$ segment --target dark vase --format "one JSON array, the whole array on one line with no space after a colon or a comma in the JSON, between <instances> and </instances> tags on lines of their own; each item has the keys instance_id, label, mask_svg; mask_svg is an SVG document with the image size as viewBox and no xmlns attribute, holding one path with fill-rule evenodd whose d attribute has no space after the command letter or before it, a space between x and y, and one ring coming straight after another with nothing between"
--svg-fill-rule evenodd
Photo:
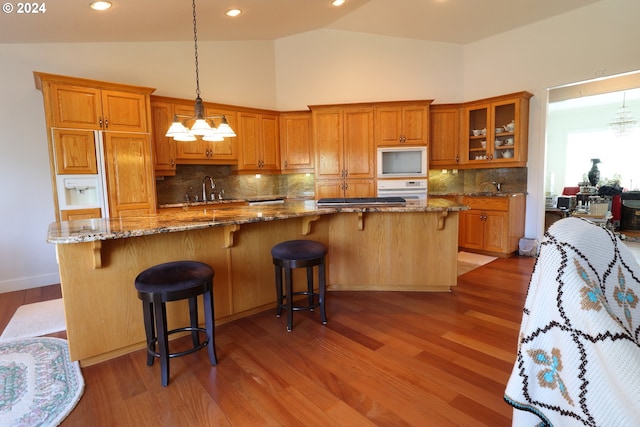
<instances>
[{"instance_id":1,"label":"dark vase","mask_svg":"<svg viewBox=\"0 0 640 427\"><path fill-rule=\"evenodd\" d=\"M597 166L597 164L601 162L600 159L591 159L592 163L592 166L588 173L588 177L589 181L592 186L596 186L598 184L600 177L600 172Z\"/></svg>"}]
</instances>

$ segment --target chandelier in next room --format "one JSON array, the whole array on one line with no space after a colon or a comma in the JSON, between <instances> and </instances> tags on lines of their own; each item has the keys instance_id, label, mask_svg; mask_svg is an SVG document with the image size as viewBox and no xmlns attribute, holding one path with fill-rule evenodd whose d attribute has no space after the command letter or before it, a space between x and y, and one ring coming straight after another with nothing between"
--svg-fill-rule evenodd
<instances>
[{"instance_id":1,"label":"chandelier in next room","mask_svg":"<svg viewBox=\"0 0 640 427\"><path fill-rule=\"evenodd\" d=\"M616 115L613 120L610 124L611 128L616 136L623 136L635 126L637 122L634 118L629 108L627 107L625 102L626 98L626 93L623 93L623 103L621 107L619 107Z\"/></svg>"},{"instance_id":2,"label":"chandelier in next room","mask_svg":"<svg viewBox=\"0 0 640 427\"><path fill-rule=\"evenodd\" d=\"M165 136L170 137L177 141L195 141L199 135L204 141L221 141L226 137L236 137L235 133L229 125L224 115L214 116L205 116L203 102L200 96L198 60L197 30L196 17L196 9L195 0L192 1L193 13L193 22L194 44L195 59L196 93L194 116L174 115L174 119ZM188 120L195 120L191 128L187 128L184 123ZM220 119L220 124L216 127L214 119Z\"/></svg>"}]
</instances>

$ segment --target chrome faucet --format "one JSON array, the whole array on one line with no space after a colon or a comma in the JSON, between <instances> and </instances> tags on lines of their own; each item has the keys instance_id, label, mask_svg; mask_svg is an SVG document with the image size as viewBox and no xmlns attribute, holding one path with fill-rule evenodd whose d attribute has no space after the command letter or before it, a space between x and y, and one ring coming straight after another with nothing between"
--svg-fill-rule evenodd
<instances>
[{"instance_id":1,"label":"chrome faucet","mask_svg":"<svg viewBox=\"0 0 640 427\"><path fill-rule=\"evenodd\" d=\"M207 195L206 186L207 180L209 180L212 193L212 199L214 199L213 192L214 187L215 189L215 185L212 177L207 175L203 178L202 185L202 200L206 202L208 200Z\"/></svg>"},{"instance_id":2,"label":"chrome faucet","mask_svg":"<svg viewBox=\"0 0 640 427\"><path fill-rule=\"evenodd\" d=\"M500 192L501 190L501 186L502 184L500 182L494 181L492 183L496 188L497 192Z\"/></svg>"}]
</instances>

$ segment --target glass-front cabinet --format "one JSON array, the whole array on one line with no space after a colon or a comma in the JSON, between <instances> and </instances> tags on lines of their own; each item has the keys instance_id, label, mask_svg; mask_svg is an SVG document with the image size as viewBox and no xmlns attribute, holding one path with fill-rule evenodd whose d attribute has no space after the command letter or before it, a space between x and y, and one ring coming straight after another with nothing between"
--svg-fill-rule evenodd
<instances>
[{"instance_id":1,"label":"glass-front cabinet","mask_svg":"<svg viewBox=\"0 0 640 427\"><path fill-rule=\"evenodd\" d=\"M525 166L527 161L529 100L532 95L526 91L485 100L481 102L467 104L463 118L461 149L462 157L461 162L474 167L494 167L498 166L511 167Z\"/></svg>"}]
</instances>

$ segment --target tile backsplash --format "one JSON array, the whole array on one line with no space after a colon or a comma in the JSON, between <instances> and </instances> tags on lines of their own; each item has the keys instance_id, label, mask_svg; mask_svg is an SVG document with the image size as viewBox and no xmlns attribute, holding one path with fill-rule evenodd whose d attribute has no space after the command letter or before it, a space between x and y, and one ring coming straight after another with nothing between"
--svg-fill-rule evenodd
<instances>
[{"instance_id":1,"label":"tile backsplash","mask_svg":"<svg viewBox=\"0 0 640 427\"><path fill-rule=\"evenodd\" d=\"M445 173L441 170L429 170L429 194L464 193L494 192L496 188L492 183L495 181L501 183L501 191L507 193L515 193L519 192L526 193L527 189L527 168L497 168L493 169L476 169L458 170L457 174L449 170Z\"/></svg>"},{"instance_id":2,"label":"tile backsplash","mask_svg":"<svg viewBox=\"0 0 640 427\"><path fill-rule=\"evenodd\" d=\"M207 197L211 194L210 181L203 178L210 176L215 184L214 192L217 196L223 190L222 199L246 199L254 197L273 196L300 197L312 198L314 189L314 175L301 174L281 175L271 175L263 174L258 178L255 174L243 175L232 175L232 166L206 165L178 165L175 176L156 179L157 200L159 205L185 202L188 194L190 201L194 201L196 196L202 201L203 181L206 189Z\"/></svg>"},{"instance_id":3,"label":"tile backsplash","mask_svg":"<svg viewBox=\"0 0 640 427\"><path fill-rule=\"evenodd\" d=\"M246 199L254 197L277 196L304 198L314 198L314 176L309 174L270 175L262 174L259 178L252 174L246 175L233 175L231 166L207 165L178 165L175 176L161 178L156 181L158 205L185 202L188 194L190 201L194 201L196 196L201 200L203 181L206 176L212 177L215 185L214 191L216 195L222 190L222 199ZM458 170L457 174L449 170L445 173L439 170L429 170L429 194L495 192L493 181L501 182L501 192L527 192L527 168L497 168L490 169ZM205 182L207 197L212 193L208 179Z\"/></svg>"}]
</instances>

